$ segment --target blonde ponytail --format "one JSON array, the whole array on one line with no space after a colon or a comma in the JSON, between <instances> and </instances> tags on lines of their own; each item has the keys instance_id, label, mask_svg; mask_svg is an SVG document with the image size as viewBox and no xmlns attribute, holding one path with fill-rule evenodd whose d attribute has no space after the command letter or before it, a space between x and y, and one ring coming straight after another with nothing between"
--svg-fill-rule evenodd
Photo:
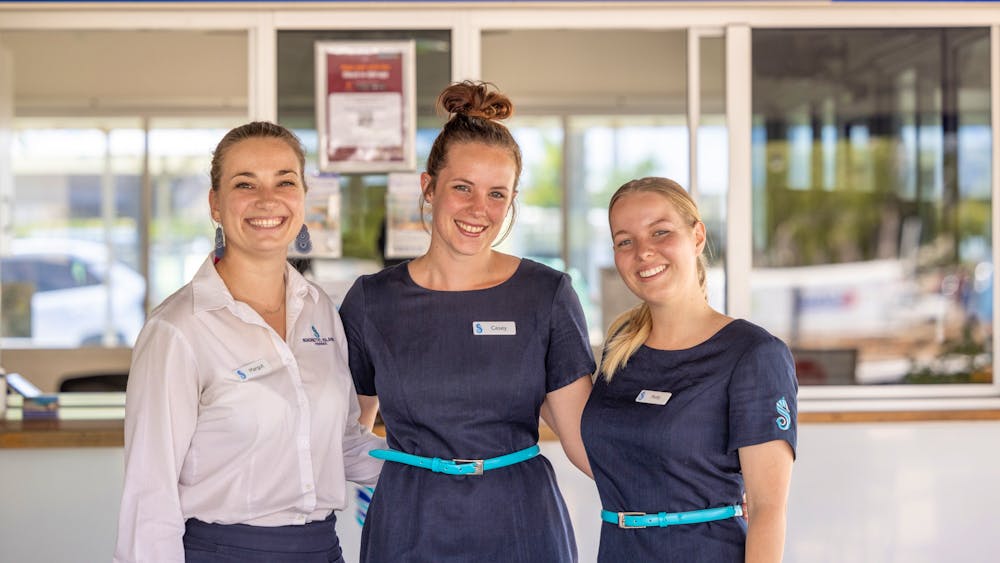
<instances>
[{"instance_id":1,"label":"blonde ponytail","mask_svg":"<svg viewBox=\"0 0 1000 563\"><path fill-rule=\"evenodd\" d=\"M647 339L651 331L652 325L652 319L650 310L647 304L643 302L622 314L613 321L608 329L607 334L611 335L605 345L605 349L602 357L600 370L606 381L610 382L615 373L626 365L629 359Z\"/></svg>"}]
</instances>

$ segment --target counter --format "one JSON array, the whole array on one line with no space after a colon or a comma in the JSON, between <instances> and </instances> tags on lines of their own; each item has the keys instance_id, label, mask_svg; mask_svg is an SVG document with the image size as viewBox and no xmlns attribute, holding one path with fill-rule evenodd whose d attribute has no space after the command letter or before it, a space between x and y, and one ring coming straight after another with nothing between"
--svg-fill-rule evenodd
<instances>
[{"instance_id":1,"label":"counter","mask_svg":"<svg viewBox=\"0 0 1000 563\"><path fill-rule=\"evenodd\" d=\"M11 396L6 419L0 419L0 448L44 448L123 447L124 393L64 393L59 395L60 406L59 419L21 420L20 396ZM799 412L799 424L941 421L1000 421L1000 410L979 409L975 410L826 412ZM555 433L543 424L539 431L540 442L557 440ZM376 426L375 433L384 436L384 428Z\"/></svg>"},{"instance_id":2,"label":"counter","mask_svg":"<svg viewBox=\"0 0 1000 563\"><path fill-rule=\"evenodd\" d=\"M995 534L995 507L1000 505L1000 489L990 486L1000 479L1000 449L983 446L1000 442L1000 410L926 412L800 412L799 448L790 491L786 562L890 560L916 561L983 560L983 554L1000 552L1000 535ZM62 398L61 420L20 420L19 400L15 399L0 427L0 540L4 561L43 561L50 563L108 561L114 546L124 469L122 441L123 395L78 394ZM540 447L553 466L575 529L581 562L593 562L602 525L597 515L601 506L593 483L570 464L550 430L542 429ZM338 520L338 529L348 562L356 561L361 532L350 507Z\"/></svg>"},{"instance_id":3,"label":"counter","mask_svg":"<svg viewBox=\"0 0 1000 563\"><path fill-rule=\"evenodd\" d=\"M123 447L124 393L59 393L59 418L22 420L21 397L14 395L8 397L9 403L6 416L0 420L0 448L67 448L90 447Z\"/></svg>"}]
</instances>

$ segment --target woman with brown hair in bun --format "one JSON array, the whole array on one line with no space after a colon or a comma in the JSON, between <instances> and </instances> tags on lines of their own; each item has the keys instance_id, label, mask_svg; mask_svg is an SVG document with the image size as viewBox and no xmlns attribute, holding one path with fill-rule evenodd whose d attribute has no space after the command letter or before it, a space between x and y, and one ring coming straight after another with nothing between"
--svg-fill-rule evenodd
<instances>
[{"instance_id":1,"label":"woman with brown hair in bun","mask_svg":"<svg viewBox=\"0 0 1000 563\"><path fill-rule=\"evenodd\" d=\"M389 449L371 452L386 461L369 509L362 536L362 562L464 561L565 562L578 559L571 524L550 463L538 453L538 423L540 414L558 435L570 460L589 476L590 470L580 437L580 418L595 368L582 311L568 275L535 262L495 251L494 246L513 222L522 155L509 130L499 122L513 113L511 100L487 83L462 82L445 88L437 104L451 116L434 143L421 179L423 202L431 211L429 250L420 257L357 280L340 307L349 343L349 361L364 415L373 419L380 402Z\"/></svg>"}]
</instances>

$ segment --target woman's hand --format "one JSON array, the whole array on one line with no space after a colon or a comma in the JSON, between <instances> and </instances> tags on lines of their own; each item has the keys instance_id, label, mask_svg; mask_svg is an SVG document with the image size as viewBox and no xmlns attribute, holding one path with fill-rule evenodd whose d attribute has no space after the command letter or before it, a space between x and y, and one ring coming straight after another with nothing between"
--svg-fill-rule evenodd
<instances>
[{"instance_id":1,"label":"woman's hand","mask_svg":"<svg viewBox=\"0 0 1000 563\"><path fill-rule=\"evenodd\" d=\"M358 421L367 430L372 431L378 410L379 406L378 396L374 395L357 395L361 411Z\"/></svg>"},{"instance_id":2,"label":"woman's hand","mask_svg":"<svg viewBox=\"0 0 1000 563\"><path fill-rule=\"evenodd\" d=\"M541 417L552 429L559 438L564 451L571 462L588 476L593 477L581 436L581 421L583 409L589 397L592 387L591 377L587 376L582 376L574 382L547 394L546 398L541 407Z\"/></svg>"}]
</instances>

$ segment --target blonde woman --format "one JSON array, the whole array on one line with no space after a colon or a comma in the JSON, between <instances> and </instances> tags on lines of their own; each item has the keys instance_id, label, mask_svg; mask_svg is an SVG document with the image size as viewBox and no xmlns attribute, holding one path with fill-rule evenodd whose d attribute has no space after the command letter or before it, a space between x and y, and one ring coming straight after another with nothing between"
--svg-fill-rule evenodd
<instances>
[{"instance_id":1,"label":"blonde woman","mask_svg":"<svg viewBox=\"0 0 1000 563\"><path fill-rule=\"evenodd\" d=\"M608 207L616 267L625 283L643 302L612 322L601 369L583 415L583 436L603 507L599 562L629 561L779 562L783 551L787 498L796 442L796 382L791 355L786 345L753 323L729 317L711 308L706 299L704 252L707 234L694 202L680 185L666 178L644 178L626 183L613 196ZM740 518L744 491L751 519Z\"/></svg>"}]
</instances>

